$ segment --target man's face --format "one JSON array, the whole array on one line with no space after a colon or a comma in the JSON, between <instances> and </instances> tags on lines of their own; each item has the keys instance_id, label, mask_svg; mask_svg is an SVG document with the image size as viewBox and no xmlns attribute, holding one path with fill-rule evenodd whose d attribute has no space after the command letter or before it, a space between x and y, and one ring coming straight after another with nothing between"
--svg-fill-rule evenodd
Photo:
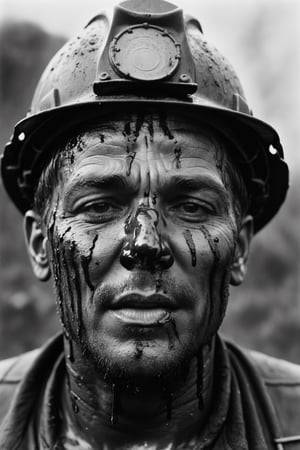
<instances>
[{"instance_id":1,"label":"man's face","mask_svg":"<svg viewBox=\"0 0 300 450\"><path fill-rule=\"evenodd\" d=\"M149 117L145 121L136 116L128 121L117 121L85 133L73 144L63 168L63 178L55 192L48 225L49 252L52 259L52 272L57 288L58 301L64 325L75 341L85 349L96 365L116 373L123 372L133 375L167 373L195 355L202 345L210 340L221 322L227 301L231 267L237 236L236 218L233 211L231 192L225 181L221 143L190 121L174 116L165 120Z\"/></svg>"}]
</instances>

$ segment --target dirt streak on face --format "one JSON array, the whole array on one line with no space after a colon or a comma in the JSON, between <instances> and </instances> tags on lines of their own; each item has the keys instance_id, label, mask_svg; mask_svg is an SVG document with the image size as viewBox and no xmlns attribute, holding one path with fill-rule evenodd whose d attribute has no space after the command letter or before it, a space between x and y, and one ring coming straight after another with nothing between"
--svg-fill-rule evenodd
<instances>
[{"instance_id":1,"label":"dirt streak on face","mask_svg":"<svg viewBox=\"0 0 300 450\"><path fill-rule=\"evenodd\" d=\"M98 238L98 235L96 234L93 239L92 244L90 248L87 256L83 255L81 257L81 264L85 279L87 285L90 289L93 292L95 288L94 287L90 280L89 271L89 266L91 262L93 256L93 252L95 248L96 242Z\"/></svg>"},{"instance_id":2,"label":"dirt streak on face","mask_svg":"<svg viewBox=\"0 0 300 450\"><path fill-rule=\"evenodd\" d=\"M56 219L56 209L53 214L52 225L49 227L48 238L50 244L52 256L52 264L54 276L54 283L57 296L57 301L59 310L59 314L65 335L71 347L73 338L77 343L81 343L82 333L82 296L80 279L83 272L85 281L92 292L93 288L89 280L89 265L93 255L93 250L98 237L96 234L93 239L87 255L83 254L79 255L76 242L72 237L72 226L67 227L61 235L55 225ZM71 355L73 350L70 350ZM81 265L82 271L80 270Z\"/></svg>"},{"instance_id":3,"label":"dirt streak on face","mask_svg":"<svg viewBox=\"0 0 300 450\"><path fill-rule=\"evenodd\" d=\"M186 242L191 254L191 258L192 266L196 266L197 262L195 245L193 239L191 231L187 229L183 231L183 235L186 241Z\"/></svg>"},{"instance_id":4,"label":"dirt streak on face","mask_svg":"<svg viewBox=\"0 0 300 450\"><path fill-rule=\"evenodd\" d=\"M65 308L61 283L61 266L60 251L59 240L56 235L56 221L57 205L52 214L50 224L48 230L48 241L50 245L51 259L52 266L53 280L56 291L56 302L61 323L63 330L65 336L69 339L69 331L70 333L69 321L65 312Z\"/></svg>"}]
</instances>

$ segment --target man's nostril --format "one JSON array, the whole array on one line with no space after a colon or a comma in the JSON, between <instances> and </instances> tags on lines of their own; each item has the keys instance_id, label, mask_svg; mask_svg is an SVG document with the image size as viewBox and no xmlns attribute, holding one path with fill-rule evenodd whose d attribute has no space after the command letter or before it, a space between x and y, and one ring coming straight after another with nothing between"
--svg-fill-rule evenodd
<instances>
[{"instance_id":1,"label":"man's nostril","mask_svg":"<svg viewBox=\"0 0 300 450\"><path fill-rule=\"evenodd\" d=\"M136 263L136 261L134 257L131 249L129 243L127 243L123 248L120 257L120 263L128 270L132 270L134 267Z\"/></svg>"},{"instance_id":2,"label":"man's nostril","mask_svg":"<svg viewBox=\"0 0 300 450\"><path fill-rule=\"evenodd\" d=\"M174 262L174 260L173 256L169 253L169 254L162 255L159 260L160 268L162 270L166 270L172 266Z\"/></svg>"}]
</instances>

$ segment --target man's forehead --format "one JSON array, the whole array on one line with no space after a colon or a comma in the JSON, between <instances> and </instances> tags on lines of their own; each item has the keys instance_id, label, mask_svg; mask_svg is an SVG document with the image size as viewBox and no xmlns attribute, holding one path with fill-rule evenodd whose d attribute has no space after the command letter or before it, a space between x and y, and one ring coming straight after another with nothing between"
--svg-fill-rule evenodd
<instances>
[{"instance_id":1,"label":"man's forehead","mask_svg":"<svg viewBox=\"0 0 300 450\"><path fill-rule=\"evenodd\" d=\"M194 120L187 119L183 116L177 116L171 115L163 119L159 116L150 115L141 117L132 115L131 117L126 117L86 126L80 133L77 139L71 138L67 147L71 150L80 150L79 160L85 156L86 150L90 155L95 154L114 157L122 156L127 153L133 150L138 150L140 146L149 148L150 157L155 157L161 153L165 154L169 154L179 153L182 158L201 156L201 151L208 152L214 154L219 151L225 152L225 148L216 132Z\"/></svg>"},{"instance_id":2,"label":"man's forehead","mask_svg":"<svg viewBox=\"0 0 300 450\"><path fill-rule=\"evenodd\" d=\"M190 121L183 117L171 116L162 121L160 117L135 117L108 121L88 128L81 133L77 145L75 139L70 150L74 152L72 159L73 163L73 170L65 181L73 188L74 183L83 186L87 180L107 180L111 183L111 176L124 179L124 183L137 187L142 179L140 175L147 172L151 181L157 187L173 183L178 184L178 179L199 180L199 176L209 180L213 180L222 186L222 182L218 167L219 151L224 152L222 144L216 137L212 130L192 120Z\"/></svg>"}]
</instances>

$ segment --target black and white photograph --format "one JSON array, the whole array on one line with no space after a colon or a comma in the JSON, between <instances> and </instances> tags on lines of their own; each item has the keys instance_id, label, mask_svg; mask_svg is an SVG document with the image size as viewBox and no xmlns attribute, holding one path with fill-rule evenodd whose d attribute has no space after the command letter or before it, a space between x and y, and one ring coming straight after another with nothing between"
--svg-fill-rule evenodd
<instances>
[{"instance_id":1,"label":"black and white photograph","mask_svg":"<svg viewBox=\"0 0 300 450\"><path fill-rule=\"evenodd\" d=\"M0 204L0 450L300 450L300 17L300 3L296 0L0 0Z\"/></svg>"}]
</instances>

